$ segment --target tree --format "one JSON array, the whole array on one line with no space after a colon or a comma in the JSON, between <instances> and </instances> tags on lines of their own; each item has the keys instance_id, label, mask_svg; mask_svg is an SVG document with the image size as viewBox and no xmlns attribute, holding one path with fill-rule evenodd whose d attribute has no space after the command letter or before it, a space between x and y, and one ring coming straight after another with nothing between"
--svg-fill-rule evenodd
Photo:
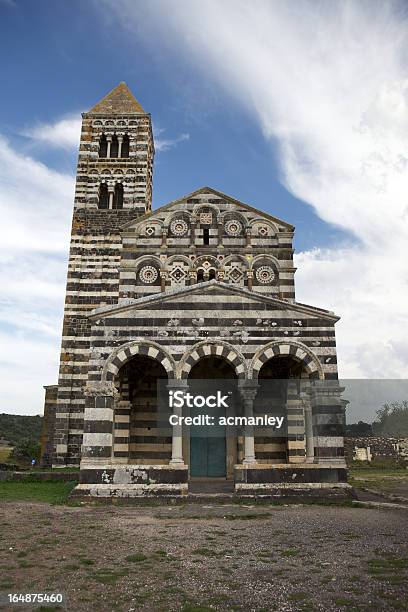
<instances>
[{"instance_id":1,"label":"tree","mask_svg":"<svg viewBox=\"0 0 408 612\"><path fill-rule=\"evenodd\" d=\"M354 423L346 425L346 437L366 437L372 435L372 428L371 424L361 421L357 422L359 423Z\"/></svg>"},{"instance_id":2,"label":"tree","mask_svg":"<svg viewBox=\"0 0 408 612\"><path fill-rule=\"evenodd\" d=\"M41 447L39 442L31 439L23 439L14 447L12 452L10 458L18 462L23 463L31 463L31 459L35 459L38 464L40 457Z\"/></svg>"},{"instance_id":3,"label":"tree","mask_svg":"<svg viewBox=\"0 0 408 612\"><path fill-rule=\"evenodd\" d=\"M391 402L383 404L381 408L376 411L377 419L373 424L373 429L374 433L381 435L393 437L408 437L408 400L404 400L399 402Z\"/></svg>"}]
</instances>

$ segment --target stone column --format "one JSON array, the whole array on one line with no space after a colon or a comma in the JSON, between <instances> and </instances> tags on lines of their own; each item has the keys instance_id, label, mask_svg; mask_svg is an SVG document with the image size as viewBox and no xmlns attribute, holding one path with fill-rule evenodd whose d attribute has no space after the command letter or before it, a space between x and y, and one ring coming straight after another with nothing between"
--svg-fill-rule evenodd
<instances>
[{"instance_id":1,"label":"stone column","mask_svg":"<svg viewBox=\"0 0 408 612\"><path fill-rule=\"evenodd\" d=\"M224 228L222 217L220 216L221 215L217 216L218 236L218 244L219 248L224 248L223 242L223 238Z\"/></svg>"},{"instance_id":2,"label":"stone column","mask_svg":"<svg viewBox=\"0 0 408 612\"><path fill-rule=\"evenodd\" d=\"M252 290L253 282L253 272L252 270L248 270L247 273L247 288L250 290Z\"/></svg>"},{"instance_id":3,"label":"stone column","mask_svg":"<svg viewBox=\"0 0 408 612\"><path fill-rule=\"evenodd\" d=\"M107 144L107 158L110 158L111 152L112 136L106 136Z\"/></svg>"},{"instance_id":4,"label":"stone column","mask_svg":"<svg viewBox=\"0 0 408 612\"><path fill-rule=\"evenodd\" d=\"M314 463L314 443L313 424L312 407L310 401L310 397L306 394L302 394L302 401L304 409L305 436L306 448L306 463Z\"/></svg>"},{"instance_id":5,"label":"stone column","mask_svg":"<svg viewBox=\"0 0 408 612\"><path fill-rule=\"evenodd\" d=\"M184 465L183 452L183 425L173 425L172 436L172 456L170 462L171 465ZM169 381L167 387L169 391L186 390L188 385L187 380L174 379ZM183 416L183 407L173 407L173 415L177 415L178 417Z\"/></svg>"},{"instance_id":6,"label":"stone column","mask_svg":"<svg viewBox=\"0 0 408 612\"><path fill-rule=\"evenodd\" d=\"M168 275L167 271L162 271L164 270L160 271L161 288L161 292L164 292L166 289L166 281L168 277Z\"/></svg>"},{"instance_id":7,"label":"stone column","mask_svg":"<svg viewBox=\"0 0 408 612\"><path fill-rule=\"evenodd\" d=\"M110 210L113 209L114 190L114 186L112 185L108 185L108 190L109 200L108 207Z\"/></svg>"},{"instance_id":8,"label":"stone column","mask_svg":"<svg viewBox=\"0 0 408 612\"><path fill-rule=\"evenodd\" d=\"M300 395L301 379L290 379L286 381L282 381L287 385L286 414L287 412L287 450L289 463L304 463L306 458L305 437L305 429L303 403Z\"/></svg>"},{"instance_id":9,"label":"stone column","mask_svg":"<svg viewBox=\"0 0 408 612\"><path fill-rule=\"evenodd\" d=\"M247 228L246 233L246 247L252 248L250 247L252 246L251 237L252 237L251 228Z\"/></svg>"},{"instance_id":10,"label":"stone column","mask_svg":"<svg viewBox=\"0 0 408 612\"><path fill-rule=\"evenodd\" d=\"M167 245L167 238L168 232L167 228L163 228L162 233L162 240L161 247L165 248Z\"/></svg>"},{"instance_id":11,"label":"stone column","mask_svg":"<svg viewBox=\"0 0 408 612\"><path fill-rule=\"evenodd\" d=\"M192 249L195 250L196 248L195 242L196 236L196 232L197 218L194 216L192 216L190 225L191 239L190 244Z\"/></svg>"},{"instance_id":12,"label":"stone column","mask_svg":"<svg viewBox=\"0 0 408 612\"><path fill-rule=\"evenodd\" d=\"M84 392L85 397L84 428L81 465L84 463L105 463L112 460L113 446L114 403L119 394L113 382L91 382L85 387Z\"/></svg>"},{"instance_id":13,"label":"stone column","mask_svg":"<svg viewBox=\"0 0 408 612\"><path fill-rule=\"evenodd\" d=\"M253 405L258 389L257 381L251 380L246 380L239 385L239 390L244 410L244 416L249 417L253 417ZM255 452L254 427L249 425L244 428L244 455L243 464L249 464L256 463Z\"/></svg>"},{"instance_id":14,"label":"stone column","mask_svg":"<svg viewBox=\"0 0 408 612\"><path fill-rule=\"evenodd\" d=\"M314 436L314 463L327 463L345 465L344 452L344 442L345 416L344 403L341 397L344 387L340 386L338 380L315 380L311 385L310 391L312 412L312 417Z\"/></svg>"},{"instance_id":15,"label":"stone column","mask_svg":"<svg viewBox=\"0 0 408 612\"><path fill-rule=\"evenodd\" d=\"M123 141L123 137L122 135L118 136L120 135L117 136L118 142L118 158L121 158L122 154L122 147Z\"/></svg>"}]
</instances>

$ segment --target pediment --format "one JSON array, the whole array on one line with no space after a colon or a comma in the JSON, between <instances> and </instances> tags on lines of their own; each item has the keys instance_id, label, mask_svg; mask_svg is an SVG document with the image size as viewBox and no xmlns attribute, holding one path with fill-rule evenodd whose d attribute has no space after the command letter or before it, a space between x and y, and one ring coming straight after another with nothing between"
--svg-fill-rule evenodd
<instances>
[{"instance_id":1,"label":"pediment","mask_svg":"<svg viewBox=\"0 0 408 612\"><path fill-rule=\"evenodd\" d=\"M218 201L231 212L233 211L250 213L259 218L273 223L279 232L294 232L294 226L276 217L225 194L210 187L203 187L199 189L167 204L155 210L129 222L122 226L122 232L127 233L135 230L147 221L152 222L159 222L172 211L187 210L194 209L191 201L202 200L203 206L207 203L216 207Z\"/></svg>"},{"instance_id":2,"label":"pediment","mask_svg":"<svg viewBox=\"0 0 408 612\"><path fill-rule=\"evenodd\" d=\"M99 319L115 317L131 316L132 312L150 307L155 308L159 305L171 309L171 304L186 303L191 300L197 303L197 311L202 309L204 312L209 301L214 304L219 301L221 311L225 309L225 304L241 304L245 301L247 310L253 310L258 312L276 310L280 312L284 312L286 317L301 317L325 319L332 324L340 319L332 312L311 306L274 298L243 288L238 287L215 280L211 280L190 286L166 291L149 296L131 300L118 304L94 309L89 316L92 319Z\"/></svg>"}]
</instances>

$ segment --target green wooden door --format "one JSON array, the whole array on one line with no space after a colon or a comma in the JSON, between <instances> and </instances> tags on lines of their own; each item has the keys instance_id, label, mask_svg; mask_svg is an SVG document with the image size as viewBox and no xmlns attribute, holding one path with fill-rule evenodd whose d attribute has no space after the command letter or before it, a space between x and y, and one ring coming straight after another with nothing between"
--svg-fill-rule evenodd
<instances>
[{"instance_id":1,"label":"green wooden door","mask_svg":"<svg viewBox=\"0 0 408 612\"><path fill-rule=\"evenodd\" d=\"M190 475L194 477L226 477L226 448L225 427L219 426L196 427L192 426L190 430ZM225 414L223 410L212 409L210 414L217 417ZM191 410L191 416L202 413L204 410L195 408Z\"/></svg>"},{"instance_id":2,"label":"green wooden door","mask_svg":"<svg viewBox=\"0 0 408 612\"><path fill-rule=\"evenodd\" d=\"M192 436L190 440L190 475L197 477L224 477L226 474L226 444L225 437L202 437Z\"/></svg>"}]
</instances>

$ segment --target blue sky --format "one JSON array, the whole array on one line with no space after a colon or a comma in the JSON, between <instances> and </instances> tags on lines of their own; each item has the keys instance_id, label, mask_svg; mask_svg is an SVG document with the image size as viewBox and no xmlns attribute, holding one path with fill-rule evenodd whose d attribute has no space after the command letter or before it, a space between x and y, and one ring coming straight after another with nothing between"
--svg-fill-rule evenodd
<instances>
[{"instance_id":1,"label":"blue sky","mask_svg":"<svg viewBox=\"0 0 408 612\"><path fill-rule=\"evenodd\" d=\"M154 208L207 184L296 225L297 300L328 308L343 316L337 330L340 376L354 378L403 378L407 376L408 340L406 310L408 270L403 256L408 232L405 196L407 189L408 86L406 80L407 22L403 4L375 2L282 2L278 0L205 0L117 0L61 1L0 0L0 32L2 88L0 123L0 206L3 218L0 270L3 293L0 308L1 367L5 376L0 411L35 414L41 411L42 385L56 382L65 275L79 117L120 81L125 80L141 104L152 115L157 143L154 177ZM17 389L22 352L26 357L26 386Z\"/></svg>"},{"instance_id":2,"label":"blue sky","mask_svg":"<svg viewBox=\"0 0 408 612\"><path fill-rule=\"evenodd\" d=\"M163 56L157 51L152 55L141 40L117 27L117 22L106 23L106 15L97 10L94 2L56 2L51 5L49 1L0 3L3 54L2 80L7 84L7 100L3 97L1 107L1 131L23 148L31 145L18 137L23 127L42 123L50 123L65 115L86 111L119 82L124 79L147 112L151 113L155 125L164 139L174 139L183 134L190 137L156 157L154 183L154 207L158 206L204 185L209 185L284 219L296 226L296 248L301 250L318 246L325 246L344 237L342 231L321 221L311 208L288 192L280 182L279 156L276 143L265 141L258 124L243 108L214 85L210 86L179 60ZM36 151L36 158L61 171L74 172L76 160L75 150L59 154L53 149ZM7 57L6 49L14 49ZM15 40L25 42L16 46Z\"/></svg>"}]
</instances>

